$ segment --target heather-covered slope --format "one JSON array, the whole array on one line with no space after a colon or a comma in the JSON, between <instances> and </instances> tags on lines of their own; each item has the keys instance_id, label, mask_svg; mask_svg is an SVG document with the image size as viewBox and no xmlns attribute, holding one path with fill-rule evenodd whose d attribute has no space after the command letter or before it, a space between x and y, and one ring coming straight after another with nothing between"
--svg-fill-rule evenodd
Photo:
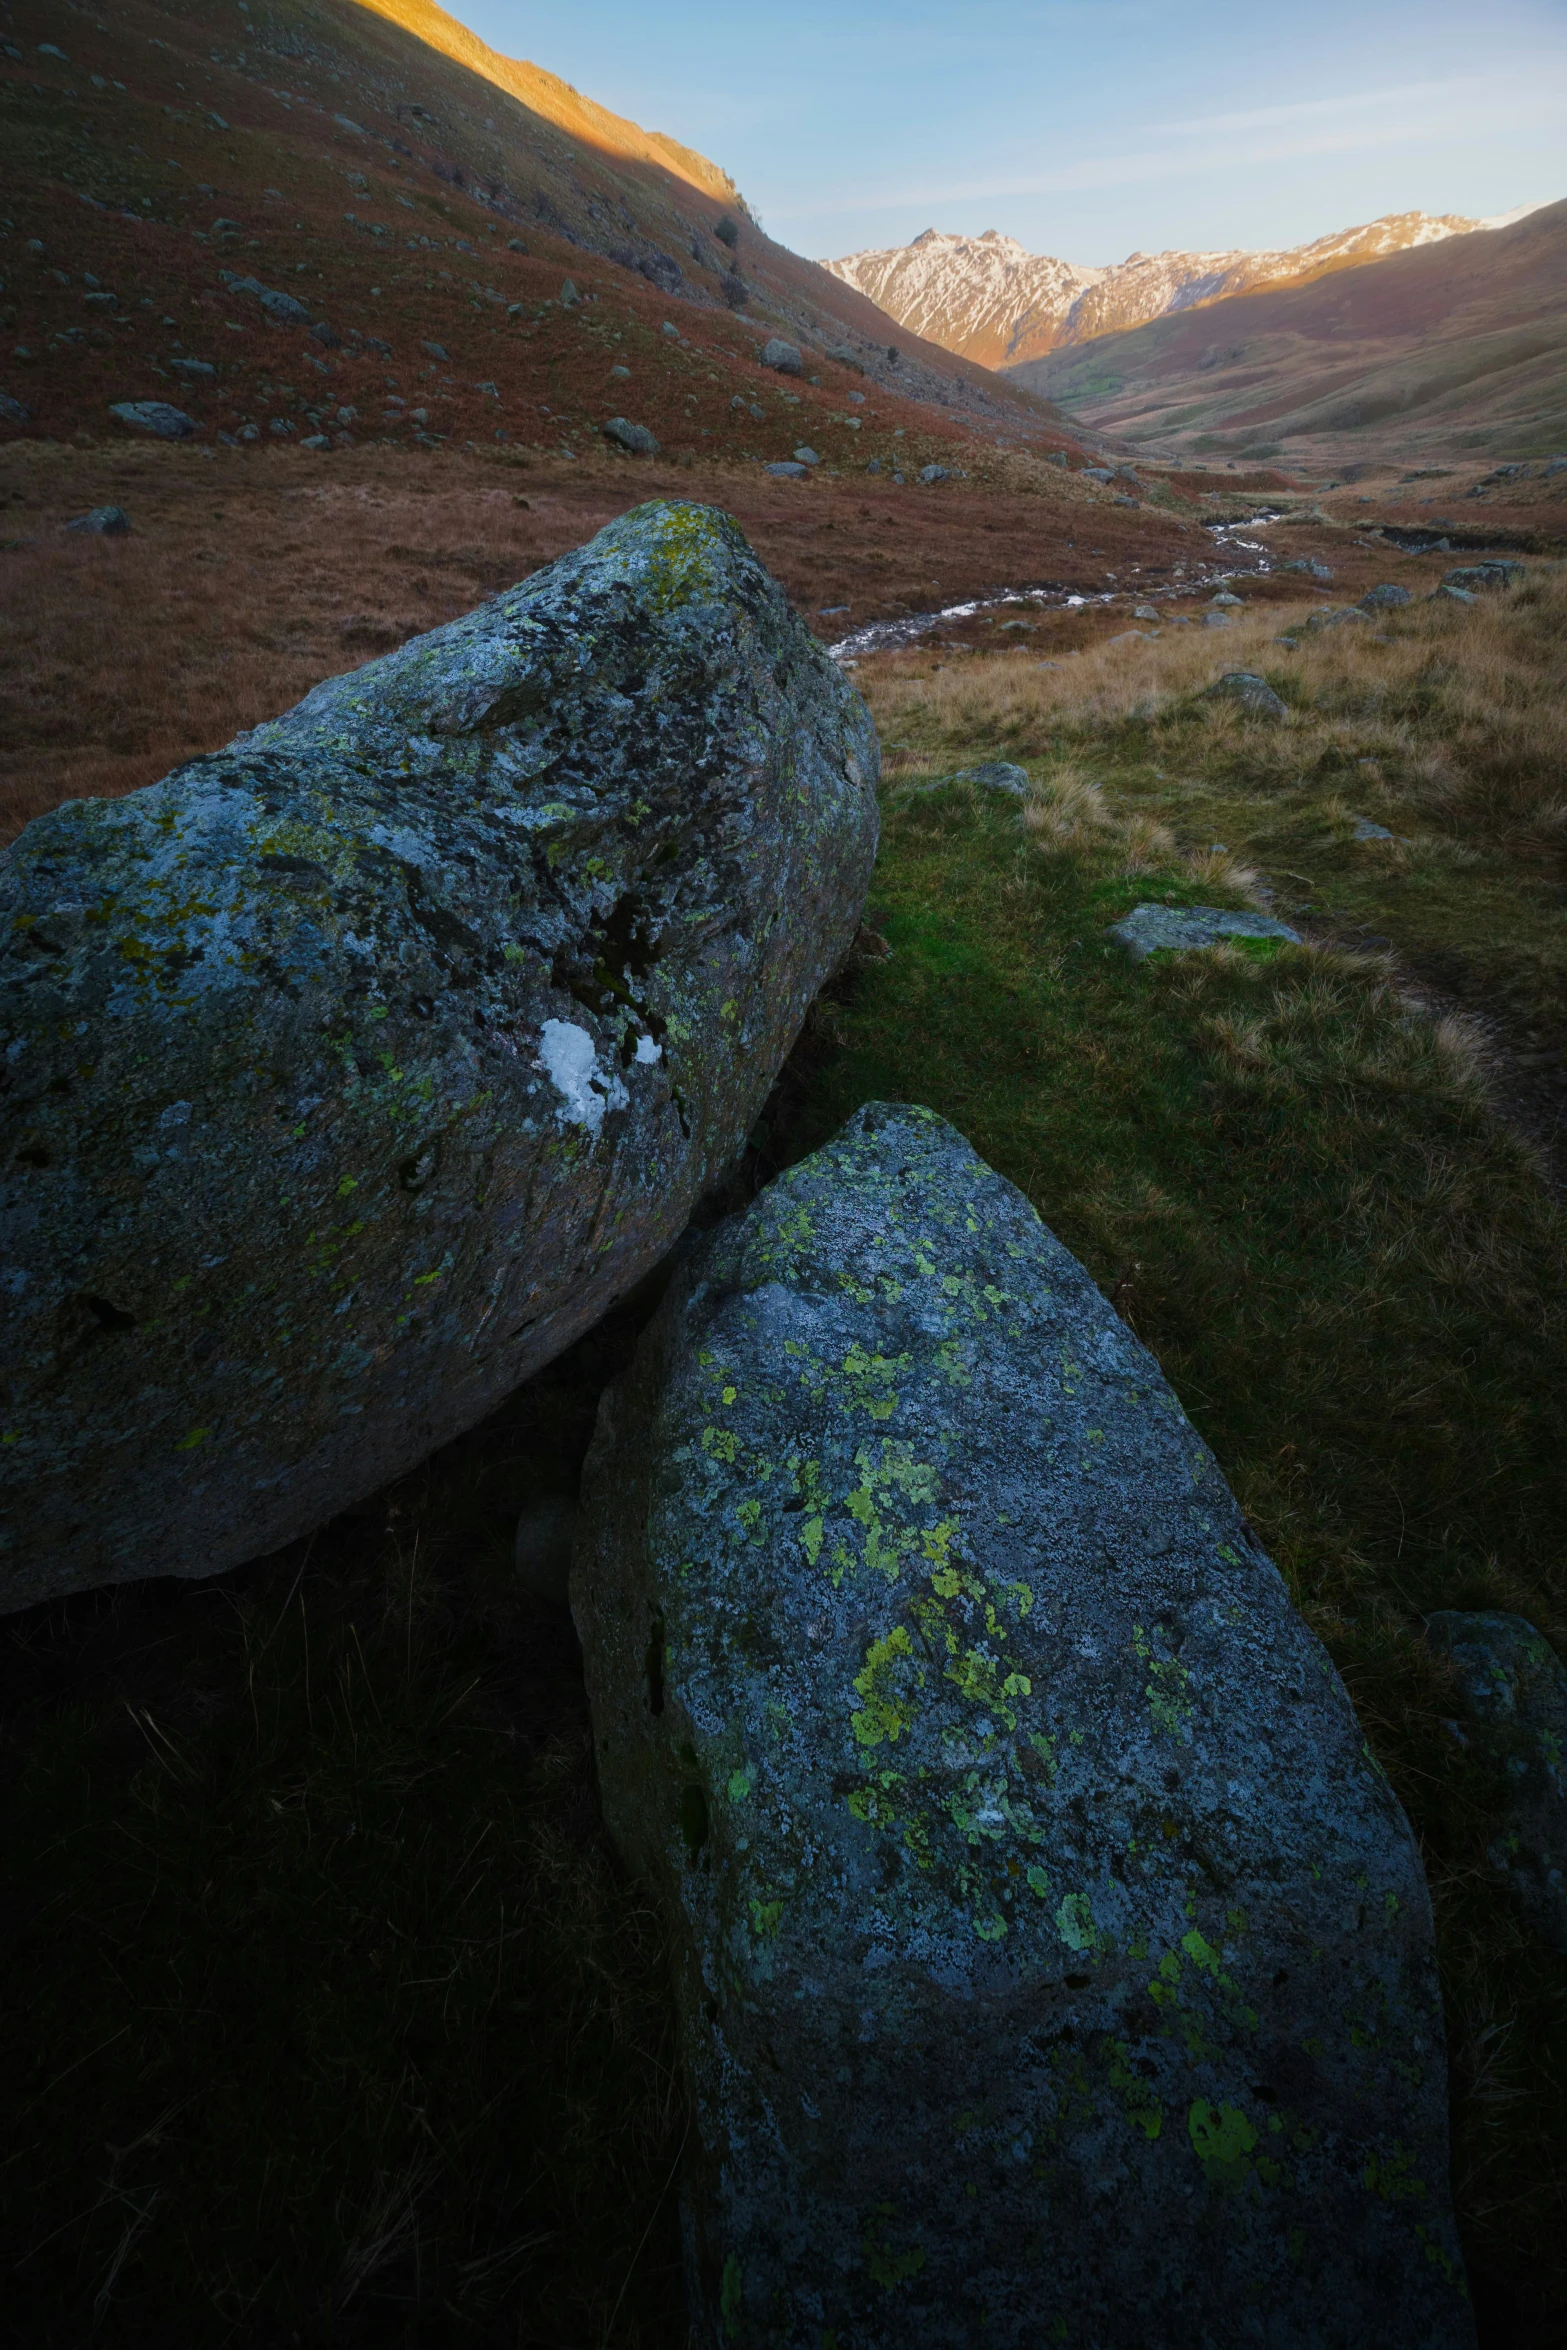
<instances>
[{"instance_id":1,"label":"heather-covered slope","mask_svg":"<svg viewBox=\"0 0 1567 2350\"><path fill-rule=\"evenodd\" d=\"M1341 463L1349 453L1548 455L1567 447L1567 203L1557 203L1503 228L1397 254L1305 287L1262 290L1018 367L1013 376L1104 431L1149 448Z\"/></svg>"},{"instance_id":2,"label":"heather-covered slope","mask_svg":"<svg viewBox=\"0 0 1567 2350\"><path fill-rule=\"evenodd\" d=\"M873 300L898 323L948 349L991 367L1019 366L1065 345L1076 345L1263 285L1300 284L1401 251L1447 240L1486 225L1461 216L1429 216L1418 211L1392 215L1285 250L1135 253L1111 267L1086 267L1029 252L1022 244L991 229L976 239L927 230L906 247L866 251L823 263L826 269Z\"/></svg>"},{"instance_id":3,"label":"heather-covered slope","mask_svg":"<svg viewBox=\"0 0 1567 2350\"><path fill-rule=\"evenodd\" d=\"M767 239L717 166L592 104L551 74L499 58L427 1L261 0L241 11L218 0L127 0L109 16L24 0L0 39L0 433L114 433L109 404L160 398L216 431L303 412L329 390L334 426L364 434L388 387L445 437L557 438L562 421L580 432L618 412L732 455L787 457L800 431L759 434L750 401L758 349L777 334L806 350L797 424L861 386L916 404L1015 430L1041 415L1029 394L904 333L892 358L886 317L861 295ZM611 354L594 351L585 374L530 346L537 319L570 274L582 294L598 289L656 335L676 304L680 334L704 311L703 334L751 366L743 384L695 374L655 416L634 406L651 386L608 376ZM261 315L246 280L302 306L292 319ZM356 363L368 354L400 371L390 388ZM377 420L378 437L412 436L412 415ZM336 340L308 337L321 320Z\"/></svg>"}]
</instances>

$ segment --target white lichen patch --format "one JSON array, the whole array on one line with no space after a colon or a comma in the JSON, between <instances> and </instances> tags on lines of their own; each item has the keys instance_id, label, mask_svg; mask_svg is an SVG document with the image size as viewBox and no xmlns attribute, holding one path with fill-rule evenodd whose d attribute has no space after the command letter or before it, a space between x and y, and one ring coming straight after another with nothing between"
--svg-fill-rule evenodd
<instances>
[{"instance_id":1,"label":"white lichen patch","mask_svg":"<svg viewBox=\"0 0 1567 2350\"><path fill-rule=\"evenodd\" d=\"M582 1125L595 1137L601 1129L606 1109L625 1107L629 1098L619 1078L600 1069L594 1040L586 1030L575 1024L550 1018L542 1026L538 1063L559 1093L563 1106L558 1113L564 1123Z\"/></svg>"}]
</instances>

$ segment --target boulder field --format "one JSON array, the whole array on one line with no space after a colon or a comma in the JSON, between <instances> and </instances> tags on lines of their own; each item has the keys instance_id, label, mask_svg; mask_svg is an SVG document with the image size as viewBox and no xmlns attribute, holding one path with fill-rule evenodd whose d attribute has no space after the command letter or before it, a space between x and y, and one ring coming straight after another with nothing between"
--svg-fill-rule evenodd
<instances>
[{"instance_id":1,"label":"boulder field","mask_svg":"<svg viewBox=\"0 0 1567 2350\"><path fill-rule=\"evenodd\" d=\"M573 1577L607 1823L629 1863L656 1886L668 1925L694 2122L684 2191L689 2297L703 2348L1026 2350L1057 2341L1113 2350L1326 2350L1373 2342L1461 2350L1474 2338L1449 2202L1443 2033L1426 1888L1409 1826L1366 1748L1344 1689L1151 1358L1021 1196L930 1111L873 1104L684 1258L624 1380L607 1391L586 1471Z\"/></svg>"},{"instance_id":2,"label":"boulder field","mask_svg":"<svg viewBox=\"0 0 1567 2350\"><path fill-rule=\"evenodd\" d=\"M647 504L477 611L313 692L294 710L124 799L70 802L34 822L0 861L0 1280L3 1284L0 1609L131 1577L215 1573L293 1538L465 1429L591 1324L662 1255L742 1143L811 1000L850 943L876 851L878 752L868 712L727 517L711 507Z\"/></svg>"}]
</instances>

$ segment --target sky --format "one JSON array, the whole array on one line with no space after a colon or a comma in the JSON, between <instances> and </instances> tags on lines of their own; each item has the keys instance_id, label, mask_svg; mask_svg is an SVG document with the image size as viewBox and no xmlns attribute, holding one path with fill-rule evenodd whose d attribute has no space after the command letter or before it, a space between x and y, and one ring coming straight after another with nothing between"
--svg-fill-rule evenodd
<instances>
[{"instance_id":1,"label":"sky","mask_svg":"<svg viewBox=\"0 0 1567 2350\"><path fill-rule=\"evenodd\" d=\"M927 227L977 235L992 226L1038 252L1099 266L1141 251L1282 247L1398 210L1489 216L1567 195L1567 0L1256 0L1242 8L1166 0L791 0L787 7L752 8L733 0L448 0L449 10L502 53L546 67L611 109L695 147L727 169L772 236L816 258L907 242Z\"/></svg>"}]
</instances>

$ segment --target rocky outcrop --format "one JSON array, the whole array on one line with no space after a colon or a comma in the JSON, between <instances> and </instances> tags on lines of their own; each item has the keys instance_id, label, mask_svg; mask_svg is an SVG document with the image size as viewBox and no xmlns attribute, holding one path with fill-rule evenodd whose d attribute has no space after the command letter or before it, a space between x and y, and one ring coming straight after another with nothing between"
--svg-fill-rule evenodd
<instances>
[{"instance_id":1,"label":"rocky outcrop","mask_svg":"<svg viewBox=\"0 0 1567 2350\"><path fill-rule=\"evenodd\" d=\"M1496 1769L1499 1787L1496 1828L1485 1855L1494 1873L1510 1890L1545 1943L1567 1954L1567 1668L1528 1620L1506 1613L1436 1611L1426 1621L1426 1637L1434 1650L1452 1661L1461 1719L1448 1725L1463 1744L1474 1746Z\"/></svg>"},{"instance_id":2,"label":"rocky outcrop","mask_svg":"<svg viewBox=\"0 0 1567 2350\"><path fill-rule=\"evenodd\" d=\"M584 1646L606 1820L626 1857L658 1887L670 1931L694 2121L686 2197L691 2303L702 2345L920 2344L920 2350L1029 2350L1056 2338L1109 2350L1473 2341L1446 2185L1444 2056L1426 1889L1408 1825L1365 1747L1345 1692L1150 1358L1019 1194L931 1112L874 1104L684 1260L624 1382L607 1392L587 1468L571 1595Z\"/></svg>"},{"instance_id":3,"label":"rocky outcrop","mask_svg":"<svg viewBox=\"0 0 1567 2350\"><path fill-rule=\"evenodd\" d=\"M0 992L6 1043L0 1242L6 1284L3 1605L135 1575L211 1573L280 1544L463 1430L591 1323L662 1254L743 1140L813 995L851 940L875 851L877 748L866 709L725 515L692 504L650 504L474 613L314 692L294 711L128 798L66 804L32 824L0 863Z\"/></svg>"}]
</instances>

